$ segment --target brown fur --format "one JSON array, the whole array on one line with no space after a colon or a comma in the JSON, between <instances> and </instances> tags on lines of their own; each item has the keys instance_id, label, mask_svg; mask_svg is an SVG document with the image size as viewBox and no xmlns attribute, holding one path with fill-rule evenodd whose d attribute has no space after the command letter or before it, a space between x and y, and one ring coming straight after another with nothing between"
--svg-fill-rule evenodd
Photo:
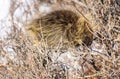
<instances>
[{"instance_id":1,"label":"brown fur","mask_svg":"<svg viewBox=\"0 0 120 79\"><path fill-rule=\"evenodd\" d=\"M58 11L54 11L44 16L38 18L32 21L27 27L28 28L26 28L29 33L32 33L30 34L39 41L43 40L42 39L42 37L45 41L41 43L45 43L46 40L47 45L50 47L54 47L58 46L59 42L60 43L64 46L70 47L71 46L77 46L82 44L83 43L87 45L87 46L91 45L93 38L93 34L89 31L92 31L91 26L84 18L79 16L75 13L71 11L67 10L56 10Z\"/></svg>"}]
</instances>

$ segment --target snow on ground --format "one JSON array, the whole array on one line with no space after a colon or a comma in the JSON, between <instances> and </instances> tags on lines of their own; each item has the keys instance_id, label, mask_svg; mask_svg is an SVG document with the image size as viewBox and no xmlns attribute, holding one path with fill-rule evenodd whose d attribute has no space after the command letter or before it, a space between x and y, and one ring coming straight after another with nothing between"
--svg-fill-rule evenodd
<instances>
[{"instance_id":1,"label":"snow on ground","mask_svg":"<svg viewBox=\"0 0 120 79\"><path fill-rule=\"evenodd\" d=\"M0 0L0 20L1 20L5 19L8 13L9 13L10 1L8 0Z\"/></svg>"},{"instance_id":2,"label":"snow on ground","mask_svg":"<svg viewBox=\"0 0 120 79\"><path fill-rule=\"evenodd\" d=\"M10 1L8 0L0 0L0 36L1 38L6 36L6 32L9 32L10 29L7 28L9 28L9 24L10 24L8 20L7 16L9 13Z\"/></svg>"}]
</instances>

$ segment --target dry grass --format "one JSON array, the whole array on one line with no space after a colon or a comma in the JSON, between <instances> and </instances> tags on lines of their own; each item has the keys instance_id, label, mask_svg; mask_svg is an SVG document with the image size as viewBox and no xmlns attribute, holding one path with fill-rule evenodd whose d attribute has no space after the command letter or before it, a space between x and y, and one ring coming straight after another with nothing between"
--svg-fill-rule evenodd
<instances>
[{"instance_id":1,"label":"dry grass","mask_svg":"<svg viewBox=\"0 0 120 79\"><path fill-rule=\"evenodd\" d=\"M119 79L120 77L120 24L120 6L116 4L114 0L104 0L103 4L100 0L82 0L78 2L75 0L65 1L67 0L56 0L56 2L52 1L46 0L48 4L53 6L55 3L55 6L59 4L62 8L65 5L71 6L77 10L80 14L85 15L83 14L88 14L92 15L94 20L90 21L88 22L92 23L92 21L95 23L95 26L98 26L94 32L94 40L91 46L90 47L80 46L77 50L75 49L71 49L67 50L61 49L61 45L56 49L53 50L51 49L42 48L40 44L38 45L34 45L33 40L30 36L29 38L23 28L19 28L19 26L24 26L24 23L27 23L34 15L39 13L39 9L38 5L42 5L42 3L36 0L33 0L32 4L26 0L23 1L27 1L26 2L11 0L11 3L10 12L8 16L11 28L11 33L8 33L8 37L3 40L0 40L0 78L3 79ZM17 17L16 13L19 8L22 15L21 16L23 17Z\"/></svg>"}]
</instances>

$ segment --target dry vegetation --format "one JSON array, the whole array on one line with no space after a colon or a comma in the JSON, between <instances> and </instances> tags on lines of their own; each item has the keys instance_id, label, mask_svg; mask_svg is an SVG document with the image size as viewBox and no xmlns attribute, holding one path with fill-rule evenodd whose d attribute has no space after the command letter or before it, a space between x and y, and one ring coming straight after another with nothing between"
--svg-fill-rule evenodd
<instances>
[{"instance_id":1,"label":"dry vegetation","mask_svg":"<svg viewBox=\"0 0 120 79\"><path fill-rule=\"evenodd\" d=\"M9 24L11 31L6 38L0 40L0 79L119 79L120 77L120 7L119 2L115 2L115 0L31 0L31 2L28 1L30 0L11 0L11 3L10 12L8 16L9 20ZM70 50L60 49L62 45L58 45L58 48L53 50L51 49L42 48L40 44L36 46L33 42L33 38L27 36L26 32L25 31L21 26L23 26L34 16L39 13L42 15L40 8L39 10L39 5L41 5L45 2L48 6L52 6L53 9L57 7L54 7L59 4L59 8L60 6L64 9L64 6L71 6L82 15L87 14L91 14L94 19L89 21L90 23L95 22L94 27L98 26L95 30L93 34L94 34L94 39L92 44L90 47L80 46L79 48L75 49L68 49ZM21 13L21 14L17 15L16 12ZM7 26L8 24L4 24Z\"/></svg>"}]
</instances>

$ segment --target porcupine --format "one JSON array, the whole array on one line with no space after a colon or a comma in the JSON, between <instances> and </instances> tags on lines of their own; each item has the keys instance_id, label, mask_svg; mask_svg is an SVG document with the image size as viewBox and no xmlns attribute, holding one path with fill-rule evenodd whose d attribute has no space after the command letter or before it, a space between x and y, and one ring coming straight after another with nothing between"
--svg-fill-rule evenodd
<instances>
[{"instance_id":1,"label":"porcupine","mask_svg":"<svg viewBox=\"0 0 120 79\"><path fill-rule=\"evenodd\" d=\"M45 43L46 43L48 47L53 48L57 46L59 45L57 44L60 44L66 47L75 47L80 45L83 44L87 46L90 46L92 44L93 38L93 34L91 33L92 29L90 23L87 22L85 18L80 16L74 12L69 10L58 10L51 12L41 17L39 17L36 19L35 19L27 25L26 29L30 34L34 38L39 42L40 41L43 39L46 41L42 42L41 42L44 47Z\"/></svg>"}]
</instances>

